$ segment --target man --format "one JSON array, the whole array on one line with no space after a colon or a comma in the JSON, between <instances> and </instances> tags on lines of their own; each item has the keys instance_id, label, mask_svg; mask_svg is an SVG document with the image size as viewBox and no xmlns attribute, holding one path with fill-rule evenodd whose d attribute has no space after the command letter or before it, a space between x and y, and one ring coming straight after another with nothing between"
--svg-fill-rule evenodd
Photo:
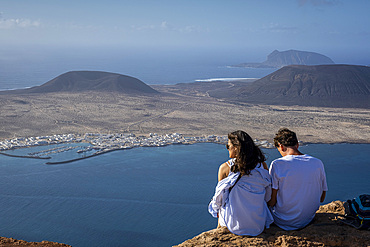
<instances>
[{"instance_id":1,"label":"man","mask_svg":"<svg viewBox=\"0 0 370 247\"><path fill-rule=\"evenodd\" d=\"M294 230L302 228L309 224L313 219L320 205L325 199L327 188L326 177L323 163L318 159L302 153L298 150L299 144L295 133L285 128L279 130L274 139L275 146L283 157L272 161L269 171L272 178L272 194L271 199L268 203L276 225L285 230Z\"/></svg>"}]
</instances>

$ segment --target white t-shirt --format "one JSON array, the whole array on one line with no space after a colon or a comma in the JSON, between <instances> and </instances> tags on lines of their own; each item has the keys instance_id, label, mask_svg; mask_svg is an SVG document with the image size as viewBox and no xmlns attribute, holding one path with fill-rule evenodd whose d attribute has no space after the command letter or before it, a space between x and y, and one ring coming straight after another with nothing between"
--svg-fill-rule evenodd
<instances>
[{"instance_id":1,"label":"white t-shirt","mask_svg":"<svg viewBox=\"0 0 370 247\"><path fill-rule=\"evenodd\" d=\"M320 205L320 199L323 191L328 191L326 177L323 163L318 159L308 155L289 155L272 161L269 171L272 178L272 188L278 190L277 195L277 203L271 210L276 225L285 230L293 230L302 228L312 221Z\"/></svg>"}]
</instances>

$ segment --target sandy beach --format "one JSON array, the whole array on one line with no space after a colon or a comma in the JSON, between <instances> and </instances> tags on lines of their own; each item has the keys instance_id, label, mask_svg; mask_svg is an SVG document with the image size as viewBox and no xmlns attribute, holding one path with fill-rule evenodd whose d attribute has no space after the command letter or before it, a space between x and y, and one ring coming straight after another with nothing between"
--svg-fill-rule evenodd
<instances>
[{"instance_id":1,"label":"sandy beach","mask_svg":"<svg viewBox=\"0 0 370 247\"><path fill-rule=\"evenodd\" d=\"M168 133L180 133L187 136L218 135L222 136L233 130L240 129L247 131L254 138L271 142L275 132L281 127L287 127L296 131L300 140L304 142L321 143L337 143L341 142L360 143L370 143L370 109L304 107L296 106L253 105L243 103L239 104L221 101L210 97L206 94L170 92L164 87L159 86L155 89L160 90L163 94L152 96L143 96L96 92L76 93L59 93L16 95L0 95L0 140L11 138L60 134L109 133L133 133L137 135L147 135L151 133L163 134Z\"/></svg>"}]
</instances>

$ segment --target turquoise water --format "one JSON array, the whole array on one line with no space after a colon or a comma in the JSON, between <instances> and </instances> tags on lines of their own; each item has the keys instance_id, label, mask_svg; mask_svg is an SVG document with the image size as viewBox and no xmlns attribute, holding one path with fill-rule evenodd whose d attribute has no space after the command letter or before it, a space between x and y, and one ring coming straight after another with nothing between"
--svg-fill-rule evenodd
<instances>
[{"instance_id":1,"label":"turquoise water","mask_svg":"<svg viewBox=\"0 0 370 247\"><path fill-rule=\"evenodd\" d=\"M113 152L92 158L62 165L45 165L46 160L26 159L0 156L0 231L2 236L33 241L49 240L65 243L75 246L169 246L180 243L204 231L214 228L218 222L207 213L207 206L216 185L218 165L228 159L228 153L223 145L208 143L189 145L178 145L156 148L138 148ZM322 159L325 165L329 189L325 202L348 199L362 193L369 193L370 185L370 144L315 144L301 147L301 151ZM49 146L21 149L8 152L15 154L23 154L52 148ZM76 150L53 155L52 161L76 157ZM280 156L275 149L265 150L270 161Z\"/></svg>"}]
</instances>

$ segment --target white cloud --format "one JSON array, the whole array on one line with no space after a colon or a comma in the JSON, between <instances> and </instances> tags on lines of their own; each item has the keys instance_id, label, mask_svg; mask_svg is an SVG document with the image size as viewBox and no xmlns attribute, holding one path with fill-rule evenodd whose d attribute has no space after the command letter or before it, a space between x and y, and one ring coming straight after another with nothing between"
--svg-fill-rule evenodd
<instances>
[{"instance_id":1,"label":"white cloud","mask_svg":"<svg viewBox=\"0 0 370 247\"><path fill-rule=\"evenodd\" d=\"M167 29L171 28L166 21L163 21L160 26L160 29L163 30L169 30Z\"/></svg>"},{"instance_id":2,"label":"white cloud","mask_svg":"<svg viewBox=\"0 0 370 247\"><path fill-rule=\"evenodd\" d=\"M28 19L16 18L18 19L5 19L0 16L0 29L4 29L21 28L38 27L42 24L41 23L40 21L35 21Z\"/></svg>"}]
</instances>

